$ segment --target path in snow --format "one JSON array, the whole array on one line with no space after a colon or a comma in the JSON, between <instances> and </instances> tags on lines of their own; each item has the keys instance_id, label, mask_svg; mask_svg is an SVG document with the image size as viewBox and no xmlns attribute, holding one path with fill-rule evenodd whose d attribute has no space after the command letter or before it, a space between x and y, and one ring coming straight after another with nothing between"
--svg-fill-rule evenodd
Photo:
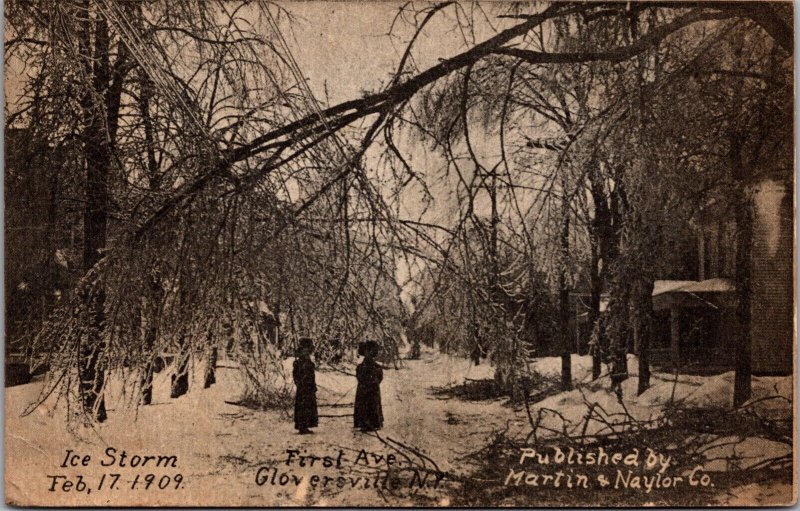
<instances>
[{"instance_id":1,"label":"path in snow","mask_svg":"<svg viewBox=\"0 0 800 511\"><path fill-rule=\"evenodd\" d=\"M93 430L65 431L61 407L53 413L43 406L24 418L19 415L41 390L41 382L6 389L6 496L12 502L45 505L98 505L122 501L130 505L202 503L211 506L331 505L350 506L385 504L448 504L453 486L428 489L415 496L404 490L399 497L384 493L387 502L365 483L376 474L377 468L353 464L360 449L385 457L392 452L403 462L402 456L379 439L404 443L435 461L440 469L456 475L472 473L476 467L462 457L486 445L497 431L508 429L510 435L523 435L529 430L526 412L503 405L503 399L476 401L436 397L434 389L463 383L465 379L491 378L493 369L487 365L472 366L469 360L425 351L420 361L405 361L401 369L386 368L382 388L385 425L378 435L361 433L352 429L352 408L356 379L340 371L320 370L317 375L321 419L315 435L298 436L289 413L255 410L234 404L241 395L238 371L231 367L219 367L217 384L208 390L195 385L187 396L169 400L169 374L161 373L155 379L154 405L139 408L135 413L111 402L110 420ZM724 404L728 397L731 373L711 377L681 376L676 386L671 375L654 374L652 389L636 399L634 377L625 382L626 407L645 417L658 412L671 394L704 405ZM186 480L183 489L154 491L129 488L137 473L145 475L148 470L98 466L107 447L130 453L176 455L179 459L176 470L152 470L159 475L181 473ZM531 406L534 412L544 406L559 410L564 417L578 420L586 414L585 398L599 402L613 414L617 405L605 381L577 390L557 394ZM47 475L85 476L89 482L111 472L121 473L122 487L109 494L108 490L89 494L46 491L52 482ZM335 457L341 449L348 461L340 468L286 466L288 448L300 453ZM754 378L754 401L772 392L792 398L792 378ZM272 470L303 477L301 484L257 484L257 474ZM94 456L90 467L60 468L66 449ZM544 375L555 376L560 366L559 358L538 359L531 365ZM759 401L770 413L791 414L791 400ZM584 381L590 367L589 357L573 357L573 369L576 381ZM327 487L309 485L313 476L334 478ZM753 441L759 453L765 451L764 441ZM337 487L339 475L344 478L346 489ZM203 367L195 367L196 385Z\"/></svg>"},{"instance_id":2,"label":"path in snow","mask_svg":"<svg viewBox=\"0 0 800 511\"><path fill-rule=\"evenodd\" d=\"M356 379L339 371L319 370L317 376L321 420L315 435L303 436L295 432L290 415L276 411L259 411L234 404L240 396L237 370L220 366L217 385L205 390L195 385L188 395L175 399L168 399L168 374L160 373L155 380L154 405L139 408L136 415L110 402L110 419L93 431L83 428L68 433L63 426L63 410L49 413L45 406L22 418L19 414L41 389L41 382L6 389L6 420L8 431L6 457L8 498L19 503L31 502L24 496L36 494L38 504L104 504L110 501L106 491L87 494L47 492L50 482L46 475L60 474L98 478L108 470L98 466L68 470L60 467L67 449L92 455L99 462L108 446L127 453L178 455L178 468L186 480L185 488L174 491L145 491L123 488L114 492L114 498L125 498L127 504L179 504L197 501L209 505L240 505L263 506L286 504L369 505L380 501L373 488L364 488L366 479L377 473L377 468L353 464L360 449L383 456L394 453L402 463L403 457L374 435L358 432L352 428L352 408ZM471 468L457 458L482 446L495 429L502 429L507 420L525 421L499 400L476 402L437 398L431 389L463 382L465 378L490 378L493 370L487 366L472 367L467 359L424 353L422 360L404 362L401 369L386 368L382 388L385 423L379 437L398 441L431 458L443 470L462 474ZM347 490L338 489L334 480L327 488L290 485L256 484L256 477L261 467L275 467L308 480L313 476L347 477ZM287 449L295 449L304 454L336 456L341 448L348 461L340 468L286 466ZM429 497L418 502L447 504L448 493L445 487L422 492ZM122 480L130 482L142 470L120 469ZM353 481L358 481L354 489L348 488ZM202 368L194 368L199 378Z\"/></svg>"}]
</instances>

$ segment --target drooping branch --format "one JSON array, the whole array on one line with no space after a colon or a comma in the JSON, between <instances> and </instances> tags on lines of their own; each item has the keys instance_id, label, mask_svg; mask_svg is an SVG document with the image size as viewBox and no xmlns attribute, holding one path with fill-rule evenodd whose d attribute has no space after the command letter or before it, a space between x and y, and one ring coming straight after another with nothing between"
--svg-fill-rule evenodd
<instances>
[{"instance_id":1,"label":"drooping branch","mask_svg":"<svg viewBox=\"0 0 800 511\"><path fill-rule=\"evenodd\" d=\"M618 62L629 59L649 48L656 46L668 36L692 24L702 21L718 20L731 17L727 14L719 12L693 11L649 32L631 44L607 50L574 52L556 52L552 53L532 51L523 49L502 47L494 52L498 54L512 56L533 64L567 64L597 61Z\"/></svg>"},{"instance_id":2,"label":"drooping branch","mask_svg":"<svg viewBox=\"0 0 800 511\"><path fill-rule=\"evenodd\" d=\"M726 2L706 1L691 2L671 1L661 2L646 2L647 7L658 8L676 8L683 9L687 8L710 9L729 14L728 17L738 17L750 19L768 33L782 49L791 55L794 48L793 27L785 22L769 2L757 1ZM786 3L785 7L791 11L791 4Z\"/></svg>"},{"instance_id":3,"label":"drooping branch","mask_svg":"<svg viewBox=\"0 0 800 511\"><path fill-rule=\"evenodd\" d=\"M752 18L755 13L766 19L772 19L774 12L766 12L746 6L735 8L726 4L704 3L694 10L653 30L629 45L608 50L567 53L546 53L507 47L506 44L540 26L548 20L588 12L599 7L592 4L566 7L562 4L554 5L537 14L526 17L525 21L503 31L466 51L447 59L407 80L393 85L382 91L332 106L320 112L315 112L256 137L248 143L237 146L221 153L217 164L180 189L139 226L136 232L138 238L158 223L181 204L186 204L218 176L226 175L234 165L265 152L289 145L301 144L304 139L317 135L331 136L355 122L380 112L389 112L405 104L418 92L455 71L474 64L480 60L497 54L512 56L537 64L564 64L597 61L622 61L660 44L669 35L695 23L741 16ZM256 179L274 170L279 162L274 165L264 165L259 168ZM663 7L678 8L677 4L664 4ZM776 27L773 31L780 36L781 30Z\"/></svg>"}]
</instances>

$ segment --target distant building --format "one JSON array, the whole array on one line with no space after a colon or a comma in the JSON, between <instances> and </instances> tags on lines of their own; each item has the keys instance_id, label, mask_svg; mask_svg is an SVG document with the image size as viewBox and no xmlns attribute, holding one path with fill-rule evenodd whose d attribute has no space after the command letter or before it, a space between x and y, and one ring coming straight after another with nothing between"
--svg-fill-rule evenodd
<instances>
[{"instance_id":1,"label":"distant building","mask_svg":"<svg viewBox=\"0 0 800 511\"><path fill-rule=\"evenodd\" d=\"M755 191L755 220L752 251L752 357L754 374L792 374L794 358L794 266L793 262L794 246L794 206L791 185L773 180L765 180L759 184Z\"/></svg>"}]
</instances>

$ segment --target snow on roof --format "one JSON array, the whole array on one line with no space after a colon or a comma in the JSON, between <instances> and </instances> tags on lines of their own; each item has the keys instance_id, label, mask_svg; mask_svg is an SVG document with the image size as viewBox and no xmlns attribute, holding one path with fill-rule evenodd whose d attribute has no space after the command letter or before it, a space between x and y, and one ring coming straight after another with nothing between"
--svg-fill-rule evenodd
<instances>
[{"instance_id":1,"label":"snow on roof","mask_svg":"<svg viewBox=\"0 0 800 511\"><path fill-rule=\"evenodd\" d=\"M686 293L714 293L731 292L735 291L735 286L730 279L718 278L714 278L701 281L665 280L656 280L654 284L654 288L652 296L675 292Z\"/></svg>"},{"instance_id":2,"label":"snow on roof","mask_svg":"<svg viewBox=\"0 0 800 511\"><path fill-rule=\"evenodd\" d=\"M684 287L692 284L697 283L697 281L687 280L656 280L654 283L654 287L653 291L652 296L656 296L658 295L676 291Z\"/></svg>"},{"instance_id":3,"label":"snow on roof","mask_svg":"<svg viewBox=\"0 0 800 511\"><path fill-rule=\"evenodd\" d=\"M726 292L732 292L736 290L735 285L732 280L723 278L714 278L695 283L681 289L682 292L701 293L708 293L715 292L719 293Z\"/></svg>"}]
</instances>

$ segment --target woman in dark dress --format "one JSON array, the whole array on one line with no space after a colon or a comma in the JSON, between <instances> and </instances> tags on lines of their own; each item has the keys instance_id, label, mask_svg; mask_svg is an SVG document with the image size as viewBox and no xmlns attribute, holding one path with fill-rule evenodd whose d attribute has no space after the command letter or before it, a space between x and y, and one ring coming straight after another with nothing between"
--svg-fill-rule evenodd
<instances>
[{"instance_id":1,"label":"woman in dark dress","mask_svg":"<svg viewBox=\"0 0 800 511\"><path fill-rule=\"evenodd\" d=\"M297 357L293 365L293 377L296 387L296 393L294 411L294 418L295 428L302 434L311 434L310 428L318 426L318 415L316 397L315 366L310 357L313 350L312 340L308 338L301 338L298 346Z\"/></svg>"},{"instance_id":2,"label":"woman in dark dress","mask_svg":"<svg viewBox=\"0 0 800 511\"><path fill-rule=\"evenodd\" d=\"M356 391L354 415L354 425L362 431L367 432L378 430L382 427L383 423L380 389L383 373L382 367L375 361L378 351L378 344L373 341L368 341L358 348L360 353L364 356L364 360L357 367L356 374L358 383Z\"/></svg>"}]
</instances>

